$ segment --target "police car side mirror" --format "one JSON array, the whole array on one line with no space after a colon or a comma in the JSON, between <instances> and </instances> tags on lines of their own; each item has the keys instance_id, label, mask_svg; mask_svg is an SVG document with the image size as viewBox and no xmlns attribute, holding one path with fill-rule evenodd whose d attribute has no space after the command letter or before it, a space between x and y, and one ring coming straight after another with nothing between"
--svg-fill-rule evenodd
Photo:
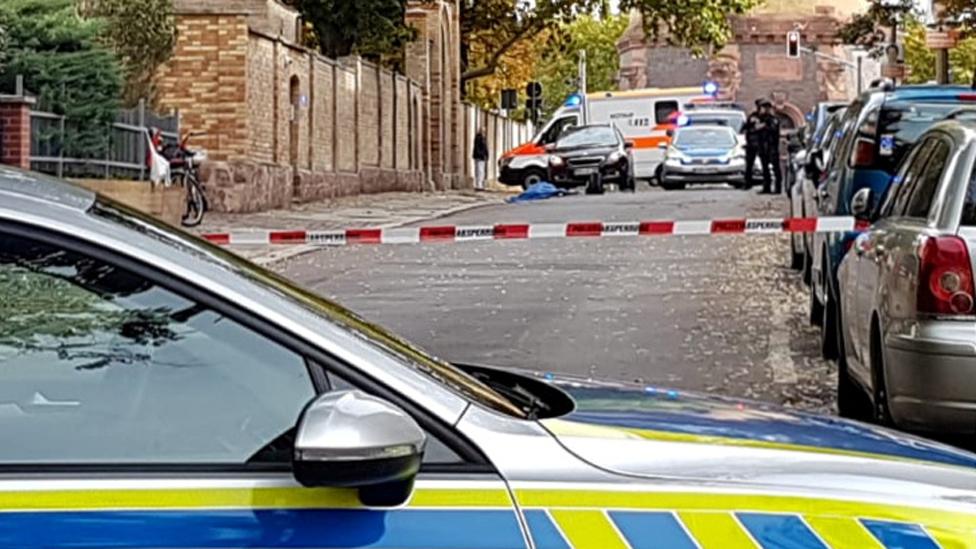
<instances>
[{"instance_id":1,"label":"police car side mirror","mask_svg":"<svg viewBox=\"0 0 976 549\"><path fill-rule=\"evenodd\" d=\"M307 487L340 487L359 488L359 499L366 505L393 506L402 504L409 498L415 476L419 470L427 436L411 416L390 403L357 390L344 390L323 394L309 404L300 417L295 438L293 460L293 473L298 482Z\"/></svg>"}]
</instances>

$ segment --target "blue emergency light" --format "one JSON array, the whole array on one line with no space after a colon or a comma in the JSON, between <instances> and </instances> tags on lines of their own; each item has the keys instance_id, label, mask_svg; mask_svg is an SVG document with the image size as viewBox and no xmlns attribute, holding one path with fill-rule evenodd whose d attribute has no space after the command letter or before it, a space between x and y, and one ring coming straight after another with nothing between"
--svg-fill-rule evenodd
<instances>
[{"instance_id":1,"label":"blue emergency light","mask_svg":"<svg viewBox=\"0 0 976 549\"><path fill-rule=\"evenodd\" d=\"M715 96L719 90L719 86L717 82L713 81L707 81L703 83L703 90L705 95Z\"/></svg>"},{"instance_id":2,"label":"blue emergency light","mask_svg":"<svg viewBox=\"0 0 976 549\"><path fill-rule=\"evenodd\" d=\"M568 96L564 103L564 107L576 107L580 105L582 101L580 94L575 93Z\"/></svg>"}]
</instances>

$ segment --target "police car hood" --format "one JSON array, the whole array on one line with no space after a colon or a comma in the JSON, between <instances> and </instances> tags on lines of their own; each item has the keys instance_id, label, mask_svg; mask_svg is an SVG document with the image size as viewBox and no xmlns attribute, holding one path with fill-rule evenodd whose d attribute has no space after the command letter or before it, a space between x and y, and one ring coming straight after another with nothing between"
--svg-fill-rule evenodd
<instances>
[{"instance_id":1,"label":"police car hood","mask_svg":"<svg viewBox=\"0 0 976 549\"><path fill-rule=\"evenodd\" d=\"M548 376L551 382L570 394L577 405L571 413L540 421L570 452L599 467L627 475L708 478L719 480L735 479L819 487L833 483L842 488L854 478L861 482L870 477L907 490L909 484L921 483L962 490L962 498L976 502L976 454L898 432L840 418L786 410L772 405L681 391Z\"/></svg>"}]
</instances>

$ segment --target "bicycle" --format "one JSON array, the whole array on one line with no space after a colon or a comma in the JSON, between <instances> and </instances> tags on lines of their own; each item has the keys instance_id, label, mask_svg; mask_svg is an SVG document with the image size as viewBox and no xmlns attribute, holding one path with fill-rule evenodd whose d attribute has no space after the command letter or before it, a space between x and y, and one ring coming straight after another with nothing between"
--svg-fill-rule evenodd
<instances>
[{"instance_id":1,"label":"bicycle","mask_svg":"<svg viewBox=\"0 0 976 549\"><path fill-rule=\"evenodd\" d=\"M191 227L199 225L202 221L205 213L209 206L204 187L199 178L199 167L207 157L205 151L196 151L186 148L190 138L205 135L205 132L190 132L177 144L163 144L160 130L154 130L153 145L156 149L170 164L170 177L179 180L186 193L186 208L181 220L182 226Z\"/></svg>"}]
</instances>

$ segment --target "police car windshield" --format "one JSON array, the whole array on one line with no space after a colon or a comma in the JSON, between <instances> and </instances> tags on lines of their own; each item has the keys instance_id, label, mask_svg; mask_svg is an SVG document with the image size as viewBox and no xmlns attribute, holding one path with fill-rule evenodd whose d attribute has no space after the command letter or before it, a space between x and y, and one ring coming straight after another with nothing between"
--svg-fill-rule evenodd
<instances>
[{"instance_id":1,"label":"police car windshield","mask_svg":"<svg viewBox=\"0 0 976 549\"><path fill-rule=\"evenodd\" d=\"M590 147L612 147L618 145L618 138L615 130L608 126L589 126L571 130L563 135L557 142L556 148L560 149Z\"/></svg>"},{"instance_id":2,"label":"police car windshield","mask_svg":"<svg viewBox=\"0 0 976 549\"><path fill-rule=\"evenodd\" d=\"M894 173L906 153L922 134L931 126L964 107L961 103L919 103L908 101L890 101L881 110L880 123L878 131L879 157L879 169Z\"/></svg>"},{"instance_id":3,"label":"police car windshield","mask_svg":"<svg viewBox=\"0 0 976 549\"><path fill-rule=\"evenodd\" d=\"M289 300L368 341L377 348L396 357L402 362L462 395L485 406L516 417L523 418L527 415L514 404L482 382L444 361L403 340L379 326L366 321L340 305L301 288L286 279L207 242L176 231L167 225L141 213L101 198L92 209L92 214L130 229L135 230L183 252L216 264Z\"/></svg>"},{"instance_id":4,"label":"police car windshield","mask_svg":"<svg viewBox=\"0 0 976 549\"><path fill-rule=\"evenodd\" d=\"M677 148L684 149L695 149L710 148L708 149L729 148L735 146L737 140L732 130L726 127L686 127L678 130L675 135L674 143Z\"/></svg>"},{"instance_id":5,"label":"police car windshield","mask_svg":"<svg viewBox=\"0 0 976 549\"><path fill-rule=\"evenodd\" d=\"M737 111L730 111L727 113L719 113L715 112L703 113L687 113L688 126L715 125L730 127L735 133L741 133L743 127L746 119L745 114Z\"/></svg>"}]
</instances>

